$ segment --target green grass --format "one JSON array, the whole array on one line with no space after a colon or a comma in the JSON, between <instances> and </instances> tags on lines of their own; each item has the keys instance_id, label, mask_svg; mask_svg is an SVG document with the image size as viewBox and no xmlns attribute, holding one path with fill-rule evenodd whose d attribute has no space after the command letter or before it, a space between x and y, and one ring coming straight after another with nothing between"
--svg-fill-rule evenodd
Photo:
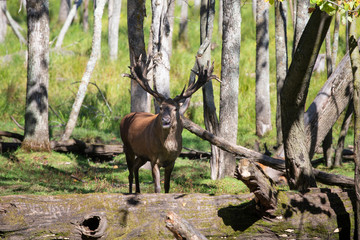
<instances>
[{"instance_id":1,"label":"green grass","mask_svg":"<svg viewBox=\"0 0 360 240\"><path fill-rule=\"evenodd\" d=\"M71 154L61 154L57 153L45 154L36 153L26 154L19 151L13 154L0 154L0 195L25 193L48 194L101 192L127 192L127 173L124 156L117 157L111 163L95 163L83 157ZM77 126L72 136L91 143L97 142L112 143L122 142L119 135L119 124L121 117L130 112L130 80L121 76L128 71L129 59L126 16L126 1L122 1L122 10L119 33L119 58L115 61L109 61L107 41L107 10L104 11L102 31L102 52L91 78L91 82L96 83L110 104L112 112L108 109L97 88L90 84L78 119ZM63 130L63 125L68 119L78 86L86 67L91 51L93 20L92 11L90 11L90 28L87 33L82 30L80 13L70 28L64 40L62 52L51 52L49 70L49 103L54 111L49 111L49 123L51 130L51 138L57 140ZM242 7L242 33L240 59L238 137L237 143L246 147L253 148L255 141L266 143L270 148L276 145L275 115L276 111L276 94L274 20L274 10L270 9L270 83L273 130L262 138L258 138L255 134L255 25L252 15L250 2L246 0ZM11 61L0 65L0 130L23 133L10 119L12 115L20 124L24 125L24 119L27 70L24 55L27 46L21 45L8 26L6 41L0 45L0 56L13 55ZM171 192L201 192L214 194L247 192L242 183L233 179L226 179L219 181L210 180L208 161L193 161L178 159L172 176ZM190 2L188 29L188 43L178 42L180 6L176 7L174 20L173 51L171 61L171 96L177 95L186 83L195 60L195 55L199 46L199 10ZM192 103L185 115L203 127L202 94L199 90L192 98ZM221 76L221 37L217 31L218 27L216 15L212 44L216 47L212 50L212 57L215 62L215 74ZM52 43L60 31L62 25L57 22L59 1L50 0L50 39ZM206 151L210 151L209 143L184 130L183 135L183 146ZM311 103L326 79L326 73L313 75L309 91L307 106ZM26 30L26 15L24 10L18 14L18 2L8 1L7 6L14 19ZM153 192L152 176L149 171L141 170L142 192ZM151 10L150 1L147 1L147 17L144 24L145 41L148 42L151 19ZM344 26L341 27L338 63L345 52L345 35ZM214 82L215 104L219 112L219 83ZM288 28L288 53L292 51L292 27ZM342 116L334 128L334 142L336 143L341 124ZM353 142L351 126L345 147ZM353 175L353 167L345 168L344 174ZM87 183L83 183L75 180L70 175L75 175ZM288 25L292 24L290 15Z\"/></svg>"}]
</instances>

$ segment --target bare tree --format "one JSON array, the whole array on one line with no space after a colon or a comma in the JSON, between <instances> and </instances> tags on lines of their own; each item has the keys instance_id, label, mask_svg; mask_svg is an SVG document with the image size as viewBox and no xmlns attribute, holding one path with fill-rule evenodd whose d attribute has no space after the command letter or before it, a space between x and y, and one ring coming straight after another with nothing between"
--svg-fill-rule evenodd
<instances>
[{"instance_id":1,"label":"bare tree","mask_svg":"<svg viewBox=\"0 0 360 240\"><path fill-rule=\"evenodd\" d=\"M82 21L84 31L87 32L89 27L88 18L89 12L88 8L89 0L84 0L83 8L83 12Z\"/></svg>"},{"instance_id":2,"label":"bare tree","mask_svg":"<svg viewBox=\"0 0 360 240\"><path fill-rule=\"evenodd\" d=\"M0 1L0 43L4 42L7 30L7 21L5 13L6 13L6 1Z\"/></svg>"},{"instance_id":3,"label":"bare tree","mask_svg":"<svg viewBox=\"0 0 360 240\"><path fill-rule=\"evenodd\" d=\"M108 9L109 13L108 16L108 39L109 51L110 59L115 60L117 59L118 53L118 41L119 25L120 21L121 5L121 0L109 0Z\"/></svg>"},{"instance_id":4,"label":"bare tree","mask_svg":"<svg viewBox=\"0 0 360 240\"><path fill-rule=\"evenodd\" d=\"M219 126L218 119L216 111L216 107L214 101L213 87L211 81L210 83L205 84L202 90L203 94L204 110L204 120L205 126L207 130L215 135L219 135ZM211 42L213 29L215 10L215 0L201 0L200 17L200 41L201 45L207 41ZM211 178L216 180L219 176L219 172L217 171L219 167L219 149L215 145L211 145L211 149L212 155L210 160L211 172ZM209 46L204 52L201 58L201 64L203 65L208 64L211 60L211 49Z\"/></svg>"},{"instance_id":5,"label":"bare tree","mask_svg":"<svg viewBox=\"0 0 360 240\"><path fill-rule=\"evenodd\" d=\"M58 18L58 22L63 23L65 22L70 11L71 1L72 0L61 0L60 3L59 14Z\"/></svg>"},{"instance_id":6,"label":"bare tree","mask_svg":"<svg viewBox=\"0 0 360 240\"><path fill-rule=\"evenodd\" d=\"M82 1L83 0L76 0L73 5L73 6L70 11L62 28L58 36L57 41L55 46L56 48L60 48L62 45L65 35L69 28L76 14L78 7L81 5Z\"/></svg>"},{"instance_id":7,"label":"bare tree","mask_svg":"<svg viewBox=\"0 0 360 240\"><path fill-rule=\"evenodd\" d=\"M145 63L147 59L146 54L144 37L143 26L144 16L146 15L145 0L135 0L133 1L127 1L127 16L128 32L128 36L130 56L130 65L133 66L141 55L143 60ZM149 112L148 95L133 79L131 82L131 112Z\"/></svg>"},{"instance_id":8,"label":"bare tree","mask_svg":"<svg viewBox=\"0 0 360 240\"><path fill-rule=\"evenodd\" d=\"M281 124L281 110L280 95L286 76L288 69L288 63L287 40L287 1L277 1L275 3L275 36L276 58L276 68L277 90L277 99L276 118L277 140L277 144L279 145L283 144L283 140Z\"/></svg>"},{"instance_id":9,"label":"bare tree","mask_svg":"<svg viewBox=\"0 0 360 240\"><path fill-rule=\"evenodd\" d=\"M271 120L270 92L269 81L269 4L262 0L257 0L256 13L256 95L256 134L259 136L263 136L272 129Z\"/></svg>"},{"instance_id":10,"label":"bare tree","mask_svg":"<svg viewBox=\"0 0 360 240\"><path fill-rule=\"evenodd\" d=\"M326 13L322 12L318 7L312 14L300 39L281 92L281 99L282 127L284 142L285 155L287 176L289 185L291 189L295 189L303 191L310 187L316 186L316 182L310 161L309 152L309 148L306 142L304 122L304 109L310 80L314 64L321 46L329 27L332 18Z\"/></svg>"},{"instance_id":11,"label":"bare tree","mask_svg":"<svg viewBox=\"0 0 360 240\"><path fill-rule=\"evenodd\" d=\"M223 3L224 5L223 0L219 0L219 4L218 17L218 33L221 37L223 30Z\"/></svg>"},{"instance_id":12,"label":"bare tree","mask_svg":"<svg viewBox=\"0 0 360 240\"><path fill-rule=\"evenodd\" d=\"M174 13L175 1L173 0L152 0L152 22L151 26L152 38L152 53L154 66L153 71L153 75L154 85L158 92L162 94L167 98L171 97L170 96L170 60L172 49L173 18ZM158 109L155 110L158 112Z\"/></svg>"},{"instance_id":13,"label":"bare tree","mask_svg":"<svg viewBox=\"0 0 360 240\"><path fill-rule=\"evenodd\" d=\"M222 81L220 89L219 135L225 138L230 142L236 144L238 123L238 105L239 83L239 63L240 59L241 25L241 0L223 0L223 31L222 60L221 77ZM236 161L234 155L226 151L220 150L219 165L219 178L233 175L236 167Z\"/></svg>"},{"instance_id":14,"label":"bare tree","mask_svg":"<svg viewBox=\"0 0 360 240\"><path fill-rule=\"evenodd\" d=\"M49 38L50 34L49 25L49 4L48 0L44 0L40 1L36 0L27 0L28 39L28 56L27 79L26 102L24 139L22 143L22 149L34 151L50 151L50 147L48 121L48 92L49 70Z\"/></svg>"},{"instance_id":15,"label":"bare tree","mask_svg":"<svg viewBox=\"0 0 360 240\"><path fill-rule=\"evenodd\" d=\"M184 0L181 0L181 8L180 25L179 33L178 37L180 41L187 42L188 38L188 10L189 6L188 5L188 1Z\"/></svg>"},{"instance_id":16,"label":"bare tree","mask_svg":"<svg viewBox=\"0 0 360 240\"><path fill-rule=\"evenodd\" d=\"M87 64L86 70L81 80L80 86L73 105L72 110L70 114L68 122L65 128L65 131L61 138L62 141L65 141L69 139L76 125L77 120L87 89L91 76L101 52L101 30L102 26L101 21L106 0L98 0L97 4L98 4L94 14L94 31L92 43L92 51L89 60Z\"/></svg>"},{"instance_id":17,"label":"bare tree","mask_svg":"<svg viewBox=\"0 0 360 240\"><path fill-rule=\"evenodd\" d=\"M309 15L308 10L310 6L310 1L298 0L294 0L294 3L296 3L294 7L294 34L293 46L293 50L292 54L294 55L296 49L301 36L306 25L309 19Z\"/></svg>"},{"instance_id":18,"label":"bare tree","mask_svg":"<svg viewBox=\"0 0 360 240\"><path fill-rule=\"evenodd\" d=\"M359 48L356 35L356 22L357 18L353 17L353 21L350 23L349 30L349 45L350 57L353 75L354 94L353 95L354 117L354 152L355 172L355 176L354 180L355 184L356 200L356 216L355 221L356 223L355 228L355 232L360 239L360 69L360 57Z\"/></svg>"}]
</instances>

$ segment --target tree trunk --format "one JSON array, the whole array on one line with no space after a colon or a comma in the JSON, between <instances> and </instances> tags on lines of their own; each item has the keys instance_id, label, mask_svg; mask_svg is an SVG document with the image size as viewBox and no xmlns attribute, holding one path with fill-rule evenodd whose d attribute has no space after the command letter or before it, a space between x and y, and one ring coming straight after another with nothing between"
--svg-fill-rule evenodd
<instances>
[{"instance_id":1,"label":"tree trunk","mask_svg":"<svg viewBox=\"0 0 360 240\"><path fill-rule=\"evenodd\" d=\"M355 230L359 240L360 238L360 69L360 57L359 48L356 35L356 22L357 18L353 17L353 21L350 23L349 30L349 45L351 64L353 75L354 94L353 95L354 117L354 148L355 176L354 180L355 184L356 206Z\"/></svg>"},{"instance_id":2,"label":"tree trunk","mask_svg":"<svg viewBox=\"0 0 360 240\"><path fill-rule=\"evenodd\" d=\"M22 148L26 150L35 151L50 151L48 120L48 92L49 70L49 38L50 34L49 25L49 2L46 0L40 1L32 0L27 2L28 41L28 50L27 83L26 98L24 139L22 143Z\"/></svg>"},{"instance_id":3,"label":"tree trunk","mask_svg":"<svg viewBox=\"0 0 360 240\"><path fill-rule=\"evenodd\" d=\"M221 76L222 82L220 88L219 135L225 138L230 142L236 144L237 139L238 117L238 106L239 84L239 63L240 59L241 27L241 11L240 13L241 5L240 0L235 1L231 0L223 0L223 7L224 12L223 17L223 39L221 65L222 65L221 72ZM234 155L220 149L219 164L219 169L218 178L222 178L233 175L236 164L236 160Z\"/></svg>"},{"instance_id":4,"label":"tree trunk","mask_svg":"<svg viewBox=\"0 0 360 240\"><path fill-rule=\"evenodd\" d=\"M337 147L335 153L334 167L340 167L338 166L342 165L343 153L345 143L345 139L348 132L349 127L352 120L353 112L353 105L354 104L350 103L345 114L345 116L342 124L341 129L338 140Z\"/></svg>"},{"instance_id":5,"label":"tree trunk","mask_svg":"<svg viewBox=\"0 0 360 240\"><path fill-rule=\"evenodd\" d=\"M256 8L257 4L257 0L252 0L252 15L255 23L256 21L256 12L257 12Z\"/></svg>"},{"instance_id":6,"label":"tree trunk","mask_svg":"<svg viewBox=\"0 0 360 240\"><path fill-rule=\"evenodd\" d=\"M335 15L335 19L333 35L333 39L332 52L331 57L332 55L332 62L333 66L332 69L334 70L336 66L337 56L338 49L339 35L340 17L340 12L337 11Z\"/></svg>"},{"instance_id":7,"label":"tree trunk","mask_svg":"<svg viewBox=\"0 0 360 240\"><path fill-rule=\"evenodd\" d=\"M322 144L324 158L326 163L326 165L328 168L332 167L333 163L333 159L332 140L332 128L331 128L325 138ZM331 55L332 48L331 47L331 40L330 27L326 35L325 41L326 55L327 75L328 79L330 77L333 71L333 67Z\"/></svg>"},{"instance_id":8,"label":"tree trunk","mask_svg":"<svg viewBox=\"0 0 360 240\"><path fill-rule=\"evenodd\" d=\"M58 22L62 24L65 22L70 11L71 1L69 0L61 0L60 3L59 14L58 18Z\"/></svg>"},{"instance_id":9,"label":"tree trunk","mask_svg":"<svg viewBox=\"0 0 360 240\"><path fill-rule=\"evenodd\" d=\"M203 86L202 90L203 94L204 112L204 121L206 129L215 135L219 135L219 126L214 99L212 82L208 82ZM200 17L200 43L202 44L207 41L211 42L212 37L214 20L215 10L215 0L201 0ZM219 161L219 149L215 146L211 144L211 150L212 156L210 160L211 172L211 179L218 179L219 177L220 162ZM211 49L209 46L204 52L201 58L201 64L204 65L211 62Z\"/></svg>"},{"instance_id":10,"label":"tree trunk","mask_svg":"<svg viewBox=\"0 0 360 240\"><path fill-rule=\"evenodd\" d=\"M153 47L152 51L154 64L153 72L153 76L154 86L159 93L163 94L166 98L170 98L170 60L172 49L173 18L174 14L175 1L171 0L152 0L152 22L151 26L152 36L153 37L152 42ZM160 111L159 110L157 104L156 106L156 112Z\"/></svg>"},{"instance_id":11,"label":"tree trunk","mask_svg":"<svg viewBox=\"0 0 360 240\"><path fill-rule=\"evenodd\" d=\"M269 131L272 129L271 120L270 92L269 81L269 4L262 0L257 0L256 13L256 80L256 91L255 95L256 99L256 135L261 137L265 135Z\"/></svg>"},{"instance_id":12,"label":"tree trunk","mask_svg":"<svg viewBox=\"0 0 360 240\"><path fill-rule=\"evenodd\" d=\"M108 6L109 11L108 18L109 18L108 23L108 35L109 55L111 60L116 60L118 56L118 43L119 25L120 21L121 5L121 0L109 0L109 8Z\"/></svg>"},{"instance_id":13,"label":"tree trunk","mask_svg":"<svg viewBox=\"0 0 360 240\"><path fill-rule=\"evenodd\" d=\"M82 22L84 31L87 32L89 28L89 12L88 8L89 0L84 0L83 9L83 15Z\"/></svg>"},{"instance_id":14,"label":"tree trunk","mask_svg":"<svg viewBox=\"0 0 360 240\"><path fill-rule=\"evenodd\" d=\"M223 0L219 0L219 4L218 17L218 32L219 36L222 36L223 32L223 15L224 15L223 13L224 9L223 11L224 2ZM241 32L241 29L240 30Z\"/></svg>"},{"instance_id":15,"label":"tree trunk","mask_svg":"<svg viewBox=\"0 0 360 240\"><path fill-rule=\"evenodd\" d=\"M309 107L304 115L305 129L307 138L306 142L309 149L310 160L313 157L314 153L322 143L326 135L349 104L352 98L353 92L352 78L353 79L349 54L347 53L337 67L334 72L326 82L315 98L313 102Z\"/></svg>"},{"instance_id":16,"label":"tree trunk","mask_svg":"<svg viewBox=\"0 0 360 240\"><path fill-rule=\"evenodd\" d=\"M304 122L304 109L313 67L319 51L331 21L331 17L317 8L313 13L304 31L300 40L288 73L284 83L283 89L281 93L281 98L282 126L284 142L287 176L290 188L305 191L307 188L316 186L315 178L312 169L309 156L309 149L306 143L306 138Z\"/></svg>"},{"instance_id":17,"label":"tree trunk","mask_svg":"<svg viewBox=\"0 0 360 240\"><path fill-rule=\"evenodd\" d=\"M174 239L172 233L166 228L165 217L167 212L172 211L182 216L206 237L216 239L228 238L235 239L279 239L279 235L286 239L353 239L354 230L352 201L355 197L353 191L343 191L339 189L315 189L305 194L301 194L294 192L280 192L278 199L278 210L274 214L277 218L272 220L262 219L259 215L254 201L249 201L253 196L253 194L211 196L207 194L142 194L138 195L120 194L90 194L46 196L27 195L5 196L0 197L0 236L6 239L26 239L30 236L34 239L118 239ZM97 237L87 235L90 228Z\"/></svg>"},{"instance_id":18,"label":"tree trunk","mask_svg":"<svg viewBox=\"0 0 360 240\"><path fill-rule=\"evenodd\" d=\"M132 1L127 1L127 11L128 31L128 35L130 58L130 64L132 67L141 55L144 62L147 60L145 45L143 28L144 16L146 15L145 0L136 0ZM148 106L148 96L147 92L142 89L134 80L131 80L131 112L149 112L150 110Z\"/></svg>"},{"instance_id":19,"label":"tree trunk","mask_svg":"<svg viewBox=\"0 0 360 240\"><path fill-rule=\"evenodd\" d=\"M181 0L181 13L180 18L179 33L178 37L180 41L187 43L188 39L188 10L189 6L187 5L189 4L187 1Z\"/></svg>"},{"instance_id":20,"label":"tree trunk","mask_svg":"<svg viewBox=\"0 0 360 240\"><path fill-rule=\"evenodd\" d=\"M81 5L82 1L83 0L76 0L78 1L74 2L73 6L67 17L65 22L58 36L55 46L55 48L60 48L62 45L65 35L69 28L76 14L78 7Z\"/></svg>"},{"instance_id":21,"label":"tree trunk","mask_svg":"<svg viewBox=\"0 0 360 240\"><path fill-rule=\"evenodd\" d=\"M20 31L21 30L23 30L20 25L16 22L15 21L11 16L9 11L7 10L5 10L5 12L6 18L8 23L19 40L20 42L20 44L27 44L27 42L23 36L22 35Z\"/></svg>"},{"instance_id":22,"label":"tree trunk","mask_svg":"<svg viewBox=\"0 0 360 240\"><path fill-rule=\"evenodd\" d=\"M75 99L64 134L62 135L61 140L64 141L69 140L70 137L76 125L77 120L87 89L91 76L101 52L101 32L102 26L101 21L103 13L104 6L107 0L98 0L98 6L95 11L94 16L94 33L92 43L92 50L89 61L88 61L86 69L81 81L78 92Z\"/></svg>"},{"instance_id":23,"label":"tree trunk","mask_svg":"<svg viewBox=\"0 0 360 240\"><path fill-rule=\"evenodd\" d=\"M286 76L288 69L288 63L287 40L287 2L285 1L282 2L277 0L275 3L275 36L276 58L276 69L277 91L277 98L276 119L277 141L277 146L283 144L283 140L281 124L281 112L280 95Z\"/></svg>"},{"instance_id":24,"label":"tree trunk","mask_svg":"<svg viewBox=\"0 0 360 240\"><path fill-rule=\"evenodd\" d=\"M0 43L3 43L5 40L5 38L7 30L7 21L5 13L6 13L6 1L0 1Z\"/></svg>"},{"instance_id":25,"label":"tree trunk","mask_svg":"<svg viewBox=\"0 0 360 240\"><path fill-rule=\"evenodd\" d=\"M293 50L293 57L303 32L308 21L310 16L309 15L308 10L310 6L310 1L298 0L294 0L294 3L296 3L296 6L294 10L294 14L296 15L295 20L294 31Z\"/></svg>"}]
</instances>

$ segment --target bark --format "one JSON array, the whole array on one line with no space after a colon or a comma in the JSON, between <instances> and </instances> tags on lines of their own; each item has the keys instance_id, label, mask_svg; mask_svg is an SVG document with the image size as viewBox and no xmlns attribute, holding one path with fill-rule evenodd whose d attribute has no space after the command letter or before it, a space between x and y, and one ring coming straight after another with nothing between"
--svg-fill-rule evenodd
<instances>
[{"instance_id":1,"label":"bark","mask_svg":"<svg viewBox=\"0 0 360 240\"><path fill-rule=\"evenodd\" d=\"M82 78L80 83L78 92L75 99L69 118L68 122L65 128L65 131L61 138L62 141L65 141L69 139L76 125L77 120L87 89L91 76L101 52L101 30L102 26L101 21L103 13L104 6L107 0L98 0L98 6L95 11L94 16L94 31L92 43L92 51L84 74Z\"/></svg>"},{"instance_id":2,"label":"bark","mask_svg":"<svg viewBox=\"0 0 360 240\"><path fill-rule=\"evenodd\" d=\"M7 9L5 12L6 18L10 26L15 34L19 40L21 44L27 44L27 42L23 36L22 35L20 31L22 29L15 21L11 16L9 11Z\"/></svg>"},{"instance_id":3,"label":"bark","mask_svg":"<svg viewBox=\"0 0 360 240\"><path fill-rule=\"evenodd\" d=\"M252 13L254 21L255 23L256 21L256 10L257 12L256 8L257 4L257 0L252 0Z\"/></svg>"},{"instance_id":4,"label":"bark","mask_svg":"<svg viewBox=\"0 0 360 240\"><path fill-rule=\"evenodd\" d=\"M281 124L281 110L280 95L286 76L288 69L288 63L287 40L287 1L275 1L275 36L276 58L276 69L277 91L277 96L276 119L277 141L277 145L283 144L283 140Z\"/></svg>"},{"instance_id":5,"label":"bark","mask_svg":"<svg viewBox=\"0 0 360 240\"><path fill-rule=\"evenodd\" d=\"M343 154L345 142L345 138L347 135L350 124L352 120L353 112L353 104L350 103L345 114L345 116L342 124L341 129L338 140L337 147L335 153L334 166L336 167L340 167L338 166L342 165Z\"/></svg>"},{"instance_id":6,"label":"bark","mask_svg":"<svg viewBox=\"0 0 360 240\"><path fill-rule=\"evenodd\" d=\"M178 37L180 41L182 41L186 43L188 40L188 11L189 5L188 7L188 2L184 0L181 0L181 13L180 18L179 33Z\"/></svg>"},{"instance_id":7,"label":"bark","mask_svg":"<svg viewBox=\"0 0 360 240\"><path fill-rule=\"evenodd\" d=\"M152 22L151 26L152 36L153 37L152 42L153 50L152 48L153 61L154 65L153 70L153 76L154 86L159 93L163 94L166 98L170 98L170 61L172 49L173 22L175 3L175 1L171 0L152 0ZM157 104L156 106L156 112L160 111L159 110Z\"/></svg>"},{"instance_id":8,"label":"bark","mask_svg":"<svg viewBox=\"0 0 360 240\"><path fill-rule=\"evenodd\" d=\"M223 15L224 15L223 13L224 9L223 11L224 2L223 0L219 0L219 4L218 17L218 33L221 37L222 36L223 30Z\"/></svg>"},{"instance_id":9,"label":"bark","mask_svg":"<svg viewBox=\"0 0 360 240\"><path fill-rule=\"evenodd\" d=\"M223 35L221 76L222 82L220 86L220 101L219 124L219 136L226 138L230 142L236 144L237 140L238 116L239 75L240 48L241 36L241 11L240 13L241 5L240 0L235 1L231 0L224 0L223 11L224 9L223 20ZM232 154L225 151L220 151L219 162L218 178L222 178L233 175L236 164L235 156Z\"/></svg>"},{"instance_id":10,"label":"bark","mask_svg":"<svg viewBox=\"0 0 360 240\"><path fill-rule=\"evenodd\" d=\"M226 238L247 239L279 239L279 235L287 239L353 239L354 225L352 220L354 192L336 189L315 189L305 194L301 194L294 192L279 192L278 209L274 214L276 219L269 221L260 217L257 210L254 201L249 201L253 196L253 194L211 196L207 194L142 194L138 195L120 194L89 194L46 196L25 195L5 196L0 197L0 236L6 239L26 239L30 236L34 239L117 239L174 239L173 235L166 227L164 221L167 212L172 211L186 219L206 237L216 239ZM81 236L90 229L94 229L94 234L103 234L103 238Z\"/></svg>"},{"instance_id":11,"label":"bark","mask_svg":"<svg viewBox=\"0 0 360 240\"><path fill-rule=\"evenodd\" d=\"M7 30L7 21L5 13L6 11L6 1L0 1L0 43L3 43L5 40L5 38Z\"/></svg>"},{"instance_id":12,"label":"bark","mask_svg":"<svg viewBox=\"0 0 360 240\"><path fill-rule=\"evenodd\" d=\"M182 121L183 125L187 130L201 138L208 141L212 144L217 146L223 150L230 152L237 155L241 157L253 159L265 165L280 171L285 171L285 161L281 159L271 157L235 144L230 143L223 138L216 136L208 131L205 130L185 117L182 117ZM351 188L355 187L354 186L354 180L350 178L340 175L330 174L314 169L313 171L317 181L329 185L333 185Z\"/></svg>"},{"instance_id":13,"label":"bark","mask_svg":"<svg viewBox=\"0 0 360 240\"><path fill-rule=\"evenodd\" d=\"M354 117L354 152L355 172L355 176L354 180L355 184L356 207L355 229L358 239L360 239L360 69L360 57L359 48L356 35L356 19L357 18L353 17L353 22L350 23L349 30L349 44L351 65L353 76L354 93L353 95Z\"/></svg>"},{"instance_id":14,"label":"bark","mask_svg":"<svg viewBox=\"0 0 360 240\"><path fill-rule=\"evenodd\" d=\"M89 0L84 0L83 8L83 12L82 21L84 31L87 32L89 28L89 12L88 8Z\"/></svg>"},{"instance_id":15,"label":"bark","mask_svg":"<svg viewBox=\"0 0 360 240\"><path fill-rule=\"evenodd\" d=\"M270 92L269 81L269 4L262 0L257 0L256 11L256 78L256 88L255 92L256 104L256 135L261 137L265 135L269 131L272 129L271 120Z\"/></svg>"},{"instance_id":16,"label":"bark","mask_svg":"<svg viewBox=\"0 0 360 240\"><path fill-rule=\"evenodd\" d=\"M134 1L127 1L127 13L128 35L130 58L130 64L132 67L141 55L144 62L147 59L146 54L144 37L143 26L144 18L146 14L145 0L138 0ZM131 80L131 112L149 112L150 110L148 106L148 94L133 80Z\"/></svg>"},{"instance_id":17,"label":"bark","mask_svg":"<svg viewBox=\"0 0 360 240\"><path fill-rule=\"evenodd\" d=\"M206 240L207 238L203 235L186 220L182 218L174 212L171 211L167 213L165 223L167 228L173 233L174 237L178 240L184 240L188 239L195 240Z\"/></svg>"},{"instance_id":18,"label":"bark","mask_svg":"<svg viewBox=\"0 0 360 240\"><path fill-rule=\"evenodd\" d=\"M304 115L306 138L307 145L309 149L310 160L331 128L349 104L352 98L353 88L352 80L353 78L349 54L346 54L338 65L334 72L326 82Z\"/></svg>"},{"instance_id":19,"label":"bark","mask_svg":"<svg viewBox=\"0 0 360 240\"><path fill-rule=\"evenodd\" d=\"M240 160L238 165L236 169L235 176L238 180L240 180L249 188L250 192L253 192L255 196L255 201L257 205L259 212L264 215L271 214L271 212L275 210L277 206L277 197L278 193L275 187L275 183L266 175L259 165L252 161L245 158Z\"/></svg>"},{"instance_id":20,"label":"bark","mask_svg":"<svg viewBox=\"0 0 360 240\"><path fill-rule=\"evenodd\" d=\"M61 0L60 3L59 14L58 18L58 22L62 24L65 22L70 11L71 3L71 1L69 0Z\"/></svg>"},{"instance_id":21,"label":"bark","mask_svg":"<svg viewBox=\"0 0 360 240\"><path fill-rule=\"evenodd\" d=\"M304 122L304 109L313 67L319 51L331 21L331 17L317 8L313 13L304 31L300 40L288 73L284 83L283 89L281 93L281 98L282 126L284 142L287 176L290 188L304 191L309 187L316 186L314 174L310 163L309 150L306 143L306 138Z\"/></svg>"},{"instance_id":22,"label":"bark","mask_svg":"<svg viewBox=\"0 0 360 240\"><path fill-rule=\"evenodd\" d=\"M215 135L219 135L219 126L214 99L213 89L212 82L209 82L203 86L202 90L203 94L204 112L204 121L206 129ZM215 10L215 0L201 0L200 17L200 41L201 45L207 41L211 42L212 37L214 20ZM210 160L211 174L211 179L219 179L219 168L221 163L219 161L219 149L215 146L211 144L211 150L212 156ZM204 52L201 58L201 64L204 65L208 64L211 60L211 49L209 46ZM230 169L229 171L235 171Z\"/></svg>"},{"instance_id":23,"label":"bark","mask_svg":"<svg viewBox=\"0 0 360 240\"><path fill-rule=\"evenodd\" d=\"M310 6L310 1L298 0L294 0L295 3L296 1L296 6L294 10L294 15L296 15L295 20L294 31L293 50L293 57L303 32L308 21L310 16L309 15L308 10Z\"/></svg>"},{"instance_id":24,"label":"bark","mask_svg":"<svg viewBox=\"0 0 360 240\"><path fill-rule=\"evenodd\" d=\"M323 152L325 161L328 168L332 167L333 163L333 159L332 140L332 128L331 128L325 138L322 144ZM331 40L330 27L327 33L325 39L326 55L327 75L328 79L330 77L333 71L333 67L331 55Z\"/></svg>"},{"instance_id":25,"label":"bark","mask_svg":"<svg viewBox=\"0 0 360 240\"><path fill-rule=\"evenodd\" d=\"M109 0L109 14L108 19L109 17L108 24L108 39L109 51L110 59L112 60L116 60L118 56L118 45L119 25L120 21L121 5L121 0Z\"/></svg>"},{"instance_id":26,"label":"bark","mask_svg":"<svg viewBox=\"0 0 360 240\"><path fill-rule=\"evenodd\" d=\"M26 96L25 119L24 141L22 143L22 148L26 150L35 151L50 151L48 120L48 93L49 71L49 37L50 33L49 26L49 3L47 0L41 1L32 0L27 2L28 41L28 48L27 85Z\"/></svg>"},{"instance_id":27,"label":"bark","mask_svg":"<svg viewBox=\"0 0 360 240\"><path fill-rule=\"evenodd\" d=\"M335 19L333 35L333 39L332 52L331 57L332 55L332 65L333 63L332 69L335 69L336 65L338 49L339 36L340 18L340 13L337 11L335 15Z\"/></svg>"},{"instance_id":28,"label":"bark","mask_svg":"<svg viewBox=\"0 0 360 240\"><path fill-rule=\"evenodd\" d=\"M55 45L55 48L59 48L61 47L65 36L76 14L78 7L81 5L82 1L83 0L76 0L73 5L70 11L62 28L57 38L57 41Z\"/></svg>"}]
</instances>

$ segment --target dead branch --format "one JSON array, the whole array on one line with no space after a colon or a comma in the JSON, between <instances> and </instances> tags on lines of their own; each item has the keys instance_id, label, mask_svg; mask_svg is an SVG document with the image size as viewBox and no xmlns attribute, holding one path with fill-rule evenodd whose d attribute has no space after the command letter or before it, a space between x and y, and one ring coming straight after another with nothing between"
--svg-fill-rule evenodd
<instances>
[{"instance_id":1,"label":"dead branch","mask_svg":"<svg viewBox=\"0 0 360 240\"><path fill-rule=\"evenodd\" d=\"M24 127L18 123L14 117L12 116L10 116L10 117L15 124L22 130L24 130Z\"/></svg>"}]
</instances>

